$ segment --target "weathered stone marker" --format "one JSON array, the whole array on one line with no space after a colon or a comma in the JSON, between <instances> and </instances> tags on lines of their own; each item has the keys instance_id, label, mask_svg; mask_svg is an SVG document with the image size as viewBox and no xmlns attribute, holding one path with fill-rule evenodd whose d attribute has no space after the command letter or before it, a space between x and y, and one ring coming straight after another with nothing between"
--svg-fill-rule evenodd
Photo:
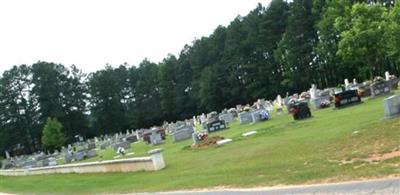
<instances>
[{"instance_id":1,"label":"weathered stone marker","mask_svg":"<svg viewBox=\"0 0 400 195\"><path fill-rule=\"evenodd\" d=\"M395 95L390 97L384 100L384 108L385 118L389 119L400 115L400 97L399 95Z\"/></svg>"}]
</instances>

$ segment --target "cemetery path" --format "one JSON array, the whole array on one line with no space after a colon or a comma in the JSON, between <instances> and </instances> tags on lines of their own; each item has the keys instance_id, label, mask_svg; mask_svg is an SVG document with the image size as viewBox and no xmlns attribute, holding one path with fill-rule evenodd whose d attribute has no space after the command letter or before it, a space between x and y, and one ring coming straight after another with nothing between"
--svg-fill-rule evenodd
<instances>
[{"instance_id":1,"label":"cemetery path","mask_svg":"<svg viewBox=\"0 0 400 195\"><path fill-rule=\"evenodd\" d=\"M376 180L358 181L339 183L327 184L305 185L297 186L275 187L262 188L242 189L225 189L221 190L187 191L172 192L152 193L153 194L178 195L186 194L205 195L236 195L259 194L266 195L271 194L275 195L292 194L303 194L301 195L310 194L367 194L392 195L396 195L400 194L400 177L397 178L383 179Z\"/></svg>"}]
</instances>

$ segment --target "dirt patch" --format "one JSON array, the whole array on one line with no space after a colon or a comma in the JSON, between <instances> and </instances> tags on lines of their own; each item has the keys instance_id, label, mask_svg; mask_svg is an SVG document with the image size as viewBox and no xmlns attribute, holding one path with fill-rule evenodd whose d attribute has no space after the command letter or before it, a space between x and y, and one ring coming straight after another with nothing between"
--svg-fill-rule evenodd
<instances>
[{"instance_id":1,"label":"dirt patch","mask_svg":"<svg viewBox=\"0 0 400 195\"><path fill-rule=\"evenodd\" d=\"M369 157L365 159L363 159L364 161L373 162L378 161L382 161L393 158L398 157L400 157L400 149L396 149L391 152L383 154L374 154Z\"/></svg>"},{"instance_id":2,"label":"dirt patch","mask_svg":"<svg viewBox=\"0 0 400 195\"><path fill-rule=\"evenodd\" d=\"M200 142L200 143L196 145L192 145L191 148L196 149L201 149L208 148L208 147L216 145L217 141L223 140L224 138L225 137L218 136L214 136L212 137L208 137L204 140Z\"/></svg>"},{"instance_id":3,"label":"dirt patch","mask_svg":"<svg viewBox=\"0 0 400 195\"><path fill-rule=\"evenodd\" d=\"M390 159L398 157L400 157L400 148L396 148L390 152L381 154L374 154L370 155L366 158L354 158L350 160L343 160L339 161L333 160L328 160L331 162L335 162L339 164L340 165L353 164L351 163L362 161L362 162L375 163L384 161Z\"/></svg>"}]
</instances>

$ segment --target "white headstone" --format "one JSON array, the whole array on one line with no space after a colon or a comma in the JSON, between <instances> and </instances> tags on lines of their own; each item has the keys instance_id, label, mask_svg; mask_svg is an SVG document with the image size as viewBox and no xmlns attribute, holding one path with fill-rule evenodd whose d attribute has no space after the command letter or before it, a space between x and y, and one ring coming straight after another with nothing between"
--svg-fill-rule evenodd
<instances>
[{"instance_id":1,"label":"white headstone","mask_svg":"<svg viewBox=\"0 0 400 195\"><path fill-rule=\"evenodd\" d=\"M195 125L197 125L197 123L196 116L193 116L193 120Z\"/></svg>"},{"instance_id":2,"label":"white headstone","mask_svg":"<svg viewBox=\"0 0 400 195\"><path fill-rule=\"evenodd\" d=\"M206 117L204 113L202 113L201 117L200 115L201 123L207 122L206 121Z\"/></svg>"},{"instance_id":3,"label":"white headstone","mask_svg":"<svg viewBox=\"0 0 400 195\"><path fill-rule=\"evenodd\" d=\"M10 159L10 155L8 151L5 151L6 158L9 159Z\"/></svg>"},{"instance_id":4,"label":"white headstone","mask_svg":"<svg viewBox=\"0 0 400 195\"><path fill-rule=\"evenodd\" d=\"M277 96L277 101L278 107L282 107L283 103L282 105L282 99L280 95Z\"/></svg>"},{"instance_id":5,"label":"white headstone","mask_svg":"<svg viewBox=\"0 0 400 195\"><path fill-rule=\"evenodd\" d=\"M315 84L312 84L312 86L310 90L310 93L311 99L316 99L317 95L317 88Z\"/></svg>"},{"instance_id":6,"label":"white headstone","mask_svg":"<svg viewBox=\"0 0 400 195\"><path fill-rule=\"evenodd\" d=\"M353 78L353 84L356 85L358 84L356 78Z\"/></svg>"},{"instance_id":7,"label":"white headstone","mask_svg":"<svg viewBox=\"0 0 400 195\"><path fill-rule=\"evenodd\" d=\"M346 89L349 85L349 80L346 78L344 81L344 82Z\"/></svg>"},{"instance_id":8,"label":"white headstone","mask_svg":"<svg viewBox=\"0 0 400 195\"><path fill-rule=\"evenodd\" d=\"M385 73L385 77L386 81L389 81L390 79L390 74L387 70Z\"/></svg>"}]
</instances>

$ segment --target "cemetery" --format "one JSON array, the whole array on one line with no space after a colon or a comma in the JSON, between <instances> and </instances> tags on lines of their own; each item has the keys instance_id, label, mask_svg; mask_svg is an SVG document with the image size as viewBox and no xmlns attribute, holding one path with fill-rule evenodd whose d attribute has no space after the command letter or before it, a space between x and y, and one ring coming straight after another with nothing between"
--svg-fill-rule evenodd
<instances>
[{"instance_id":1,"label":"cemetery","mask_svg":"<svg viewBox=\"0 0 400 195\"><path fill-rule=\"evenodd\" d=\"M181 189L181 186L174 185L150 188L150 181L165 182L171 177L175 177L180 170L187 169L188 173L180 176L182 180L189 179L196 179L200 182L189 184L184 187L195 188L199 185L214 186L211 182L200 178L215 174L219 170L213 166L222 163L229 170L240 170L224 172L223 176L217 176L215 181L222 181L241 186L249 186L242 180L250 179L245 172L266 175L255 180L256 183L270 184L266 181L273 181L276 176L270 172L274 171L281 176L285 171L278 168L264 168L275 166L277 162L288 161L287 166L305 166L296 173L289 171L290 176L285 176L289 184L304 180L301 174L307 174L311 169L320 172L312 178L351 178L370 169L377 169L378 173L385 171L392 162L381 162L379 166L365 163L361 169L343 170L341 163L331 163L349 158L361 158L366 155L379 155L398 146L400 124L398 119L400 114L400 93L390 81L370 82L371 98L365 98L366 94L360 95L360 91L366 87L359 84L349 84L342 88L332 88L320 90L314 85L307 91L300 94L287 95L284 99L279 95L275 101L258 100L251 105L239 105L235 108L225 109L220 112L213 112L196 116L188 120L166 123L162 126L147 129L129 130L111 135L105 135L86 140L78 136L77 142L53 153L46 154L42 152L26 156L11 156L7 153L7 158L1 161L0 175L26 176L26 180L41 178L55 184L63 182L62 176L54 173L81 173L71 176L77 179L85 179L87 173L153 171L158 172L143 172L133 173L127 177L138 182L121 183L110 181L108 187L122 185L140 191L151 191ZM364 144L372 141L386 143L372 151ZM339 108L359 103L364 96L363 104L350 107L345 110L326 109L332 104ZM107 192L107 186L101 186L90 193ZM1 179L11 182L18 178L0 176ZM60 192L70 192L70 189L61 187ZM391 136L377 138L382 132ZM392 168L389 173L398 173L398 169ZM368 172L365 176L374 176L375 172ZM326 165L334 172L325 170ZM347 111L352 111L352 116L347 115ZM94 184L89 181L87 188ZM315 155L315 145L319 148ZM348 149L338 151L338 147ZM297 120L311 118L302 122ZM243 155L243 161L237 160ZM98 178L91 178L95 183ZM42 185L41 192L46 192ZM265 157L275 160L267 161ZM400 164L397 158L394 163ZM107 179L108 175L100 175ZM299 161L290 159L305 159ZM201 170L197 169L198 166L202 166ZM310 163L310 167L303 165ZM234 180L239 176L241 180ZM123 148L123 153L119 152Z\"/></svg>"},{"instance_id":2,"label":"cemetery","mask_svg":"<svg viewBox=\"0 0 400 195\"><path fill-rule=\"evenodd\" d=\"M2 23L0 70L0 194L192 194L275 194L318 193L353 194L381 194L393 188L388 194L400 195L400 160L400 0L322 1L318 0L208 1L117 1L67 1L58 3L43 1L5 1L0 3Z\"/></svg>"}]
</instances>

